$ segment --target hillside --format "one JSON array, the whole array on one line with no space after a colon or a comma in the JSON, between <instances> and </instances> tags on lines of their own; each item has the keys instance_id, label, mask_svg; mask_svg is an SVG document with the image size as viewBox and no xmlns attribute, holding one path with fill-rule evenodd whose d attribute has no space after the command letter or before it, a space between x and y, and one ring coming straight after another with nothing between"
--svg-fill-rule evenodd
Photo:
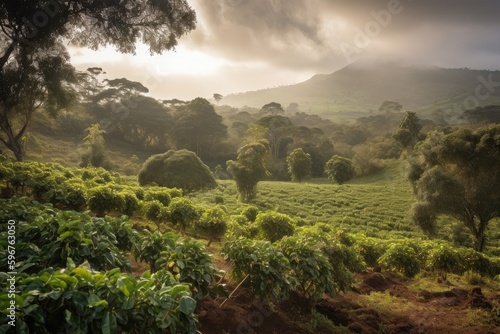
<instances>
[{"instance_id":1,"label":"hillside","mask_svg":"<svg viewBox=\"0 0 500 334\"><path fill-rule=\"evenodd\" d=\"M406 67L391 63L368 64L358 62L333 73L325 75L316 75L304 82L294 85L229 95L223 98L223 104L241 107L245 105L259 108L271 101L276 101L285 106L293 102L297 103L302 111L317 113L323 116L336 117L333 112L354 113L364 113L376 110L384 100L392 100L400 102L405 109L426 111L432 109L448 109L455 103L463 104L464 99L470 94L474 95L475 88L480 84L478 77L488 78L491 74L494 82L500 75L500 71L491 71L464 69L455 69ZM481 105L500 103L500 91L495 91L491 97L481 101Z\"/></svg>"}]
</instances>

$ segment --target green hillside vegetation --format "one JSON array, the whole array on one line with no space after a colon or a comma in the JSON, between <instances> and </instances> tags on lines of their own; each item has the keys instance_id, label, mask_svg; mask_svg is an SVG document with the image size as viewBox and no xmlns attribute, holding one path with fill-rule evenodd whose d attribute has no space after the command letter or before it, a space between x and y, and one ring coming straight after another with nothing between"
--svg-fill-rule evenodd
<instances>
[{"instance_id":1,"label":"green hillside vegetation","mask_svg":"<svg viewBox=\"0 0 500 334\"><path fill-rule=\"evenodd\" d=\"M486 79L491 75L498 79L499 71L485 71L479 70L406 67L393 63L375 63L365 62L361 60L331 74L317 75L306 81L293 85L229 95L224 97L223 103L238 107L246 106L258 108L269 101L277 101L286 106L292 103L297 103L301 110L337 120L348 120L352 121L364 114L375 112L378 105L385 100L395 100L412 110L417 110L423 115L430 116L435 110L454 110L453 105L458 104L463 108L464 99L470 95L474 96L476 87L480 84L478 80L479 75ZM479 101L481 106L500 103L500 96L497 90L485 101Z\"/></svg>"}]
</instances>

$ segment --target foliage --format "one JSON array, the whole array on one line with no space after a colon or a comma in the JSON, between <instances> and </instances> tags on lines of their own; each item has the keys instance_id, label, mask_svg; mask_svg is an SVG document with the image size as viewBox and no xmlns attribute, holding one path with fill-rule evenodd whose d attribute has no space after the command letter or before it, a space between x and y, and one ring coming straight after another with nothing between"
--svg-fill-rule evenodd
<instances>
[{"instance_id":1,"label":"foliage","mask_svg":"<svg viewBox=\"0 0 500 334\"><path fill-rule=\"evenodd\" d=\"M72 258L77 265L81 264L87 260L95 270L108 269L117 267L129 269L130 265L123 251L130 245L133 234L130 229L124 231L129 240L118 241L114 224L110 224L110 219L92 218L86 214L72 211L59 211L51 209L50 206L43 206L38 216L28 222L19 221L17 231L17 238L24 241L16 248L17 264L18 268L27 265L27 271L31 272L50 267L64 267L68 258ZM6 204L14 208L22 208L23 202L14 200ZM0 232L2 239L1 248L6 249L7 231ZM117 223L126 229L127 225Z\"/></svg>"},{"instance_id":2,"label":"foliage","mask_svg":"<svg viewBox=\"0 0 500 334\"><path fill-rule=\"evenodd\" d=\"M500 125L493 125L480 128L474 131L463 129L457 130L447 134L435 131L418 147L419 157L413 161L409 174L410 181L414 189L417 200L413 209L413 220L425 231L431 232L437 230L436 217L442 215L448 215L462 222L469 230L476 240L475 250L483 251L486 243L486 232L489 222L500 215L498 208L500 204L500 178L497 172L500 168Z\"/></svg>"},{"instance_id":3,"label":"foliage","mask_svg":"<svg viewBox=\"0 0 500 334\"><path fill-rule=\"evenodd\" d=\"M170 204L171 200L170 190L168 189L160 188L158 189L146 189L145 193L144 194L144 200L146 201L150 201L155 200L159 201L162 205L167 206Z\"/></svg>"},{"instance_id":4,"label":"foliage","mask_svg":"<svg viewBox=\"0 0 500 334\"><path fill-rule=\"evenodd\" d=\"M325 165L325 172L330 180L335 181L339 184L342 184L350 180L354 177L355 173L355 169L350 159L345 158L338 155L334 155Z\"/></svg>"},{"instance_id":5,"label":"foliage","mask_svg":"<svg viewBox=\"0 0 500 334\"><path fill-rule=\"evenodd\" d=\"M455 273L460 274L460 258L458 252L454 249L449 246L445 245L441 245L431 250L427 258L426 267L431 270L438 271L445 278L447 273Z\"/></svg>"},{"instance_id":6,"label":"foliage","mask_svg":"<svg viewBox=\"0 0 500 334\"><path fill-rule=\"evenodd\" d=\"M405 244L401 243L395 243L388 248L385 252L378 260L378 262L382 268L391 271L401 272L407 277L411 278L415 276L419 273L420 269L420 264L418 255L414 248Z\"/></svg>"},{"instance_id":7,"label":"foliage","mask_svg":"<svg viewBox=\"0 0 500 334\"><path fill-rule=\"evenodd\" d=\"M239 148L238 153L237 161L227 160L228 171L233 177L236 182L237 187L240 197L243 202L247 202L256 197L257 189L257 183L263 179L267 174L265 163L266 156L268 155L269 147L267 140L259 140L259 141L251 143Z\"/></svg>"},{"instance_id":8,"label":"foliage","mask_svg":"<svg viewBox=\"0 0 500 334\"><path fill-rule=\"evenodd\" d=\"M179 188L187 192L208 188L212 188L216 186L216 182L210 170L197 156L194 152L183 149L178 151L170 150L163 154L154 155L147 159L139 173L138 178L141 185L145 185L154 183L160 186L172 188Z\"/></svg>"},{"instance_id":9,"label":"foliage","mask_svg":"<svg viewBox=\"0 0 500 334\"><path fill-rule=\"evenodd\" d=\"M125 201L123 197L117 192L111 188L107 186L99 186L88 190L87 194L88 198L87 202L89 209L93 212L98 216L103 217L106 213L115 212L122 212L125 205Z\"/></svg>"},{"instance_id":10,"label":"foliage","mask_svg":"<svg viewBox=\"0 0 500 334\"><path fill-rule=\"evenodd\" d=\"M288 164L288 170L292 177L292 180L300 182L306 177L311 176L312 161L311 156L303 151L301 148L297 148L290 153L286 160Z\"/></svg>"},{"instance_id":11,"label":"foliage","mask_svg":"<svg viewBox=\"0 0 500 334\"><path fill-rule=\"evenodd\" d=\"M236 279L241 280L248 276L246 283L251 287L253 292L258 299L268 299L279 300L287 297L290 289L290 283L287 277L290 268L290 264L284 255L273 247L270 242L261 241L244 238L239 238L225 243L222 252L226 260L230 260L234 262L234 268L232 272Z\"/></svg>"},{"instance_id":12,"label":"foliage","mask_svg":"<svg viewBox=\"0 0 500 334\"><path fill-rule=\"evenodd\" d=\"M74 90L76 77L74 68L69 64L69 55L66 48L66 41L71 40L74 45L96 49L100 46L113 45L122 53L134 53L137 41L144 41L152 53L157 53L174 48L178 39L185 33L195 28L196 14L184 0L163 2L151 1L146 2L133 0L125 4L118 1L98 2L79 1L75 2L42 2L35 0L27 0L22 7L7 1L0 4L0 23L3 28L0 32L0 38L3 46L0 55L0 116L1 132L0 141L15 154L17 160L23 160L24 154L22 139L34 112L43 108L54 116L58 110L68 107L76 100ZM44 20L41 24L31 20L38 17Z\"/></svg>"},{"instance_id":13,"label":"foliage","mask_svg":"<svg viewBox=\"0 0 500 334\"><path fill-rule=\"evenodd\" d=\"M162 211L165 207L164 206L160 201L156 200L153 200L146 203L145 212L145 217L156 224L159 231L160 224L162 221Z\"/></svg>"},{"instance_id":14,"label":"foliage","mask_svg":"<svg viewBox=\"0 0 500 334\"><path fill-rule=\"evenodd\" d=\"M60 270L47 268L32 276L23 275L15 285L19 293L16 297L18 308L16 324L22 332L51 333L69 332L76 333L98 332L108 334L124 331L137 334L147 328L149 333L162 333L166 330L177 333L196 333L195 301L191 298L188 286L177 282L169 272L161 271L153 275L147 272L137 279L131 275L122 273L117 269L105 272L95 272L85 263L77 267L68 258L68 267ZM1 300L2 314L6 312L8 299ZM4 283L7 276L2 273ZM0 328L5 329L3 324Z\"/></svg>"},{"instance_id":15,"label":"foliage","mask_svg":"<svg viewBox=\"0 0 500 334\"><path fill-rule=\"evenodd\" d=\"M249 222L253 222L256 220L257 216L259 213L259 208L255 206L251 205L247 206L246 206L242 209L241 213Z\"/></svg>"},{"instance_id":16,"label":"foliage","mask_svg":"<svg viewBox=\"0 0 500 334\"><path fill-rule=\"evenodd\" d=\"M149 266L152 273L162 268L162 262L158 260L162 258L161 252L168 251L174 249L179 236L172 233L166 233L162 234L160 231L151 232L144 230L141 237L135 245L133 253L135 259L146 262Z\"/></svg>"},{"instance_id":17,"label":"foliage","mask_svg":"<svg viewBox=\"0 0 500 334\"><path fill-rule=\"evenodd\" d=\"M85 145L85 151L81 157L82 161L80 165L82 167L109 167L109 163L107 160L107 154L105 146L105 140L103 136L106 132L100 128L99 124L94 124L89 127L85 130L89 133L84 139Z\"/></svg>"},{"instance_id":18,"label":"foliage","mask_svg":"<svg viewBox=\"0 0 500 334\"><path fill-rule=\"evenodd\" d=\"M286 236L292 236L294 233L294 227L292 224L292 219L287 215L272 211L267 212L259 213L256 218L255 222L267 240L274 242L279 240Z\"/></svg>"},{"instance_id":19,"label":"foliage","mask_svg":"<svg viewBox=\"0 0 500 334\"><path fill-rule=\"evenodd\" d=\"M173 248L161 252L160 257L155 264L160 268L165 268L175 276L181 282L188 283L192 292L193 296L196 300L200 300L208 294L212 292L216 294L223 290L223 286L216 286L211 290L211 286L215 285L215 276L222 274L214 266L212 262L212 256L208 253L203 245L199 242L191 239L177 241Z\"/></svg>"},{"instance_id":20,"label":"foliage","mask_svg":"<svg viewBox=\"0 0 500 334\"><path fill-rule=\"evenodd\" d=\"M200 215L193 202L186 198L173 198L168 208L169 212L169 216L170 220L173 224L180 225L181 229L185 229L190 224L200 217Z\"/></svg>"},{"instance_id":21,"label":"foliage","mask_svg":"<svg viewBox=\"0 0 500 334\"><path fill-rule=\"evenodd\" d=\"M373 238L361 237L357 237L355 243L354 247L361 256L367 265L374 267L373 266L377 265L379 258L385 253L386 249L380 242Z\"/></svg>"},{"instance_id":22,"label":"foliage","mask_svg":"<svg viewBox=\"0 0 500 334\"><path fill-rule=\"evenodd\" d=\"M398 130L394 133L393 138L398 142L404 147L414 147L417 142L423 139L423 135L420 133L422 126L419 119L414 112L407 111L400 124Z\"/></svg>"},{"instance_id":23,"label":"foliage","mask_svg":"<svg viewBox=\"0 0 500 334\"><path fill-rule=\"evenodd\" d=\"M222 117L216 113L213 105L208 100L199 97L178 108L177 112L174 116L175 120L175 126L172 130L172 135L178 149L186 149L194 152L205 161L214 161L214 156L217 152L215 146L227 137L227 127L223 122Z\"/></svg>"},{"instance_id":24,"label":"foliage","mask_svg":"<svg viewBox=\"0 0 500 334\"><path fill-rule=\"evenodd\" d=\"M218 207L210 208L204 211L199 220L195 221L194 226L194 230L209 239L208 247L214 239L219 239L224 236L228 228L227 223L227 219L226 214L222 208Z\"/></svg>"},{"instance_id":25,"label":"foliage","mask_svg":"<svg viewBox=\"0 0 500 334\"><path fill-rule=\"evenodd\" d=\"M295 237L286 237L279 242L277 248L283 253L290 263L291 270L291 276L292 286L301 290L307 298L314 300L319 300L325 292L334 297L337 286L334 280L334 271L331 263L321 250L316 247L312 240L308 240Z\"/></svg>"}]
</instances>

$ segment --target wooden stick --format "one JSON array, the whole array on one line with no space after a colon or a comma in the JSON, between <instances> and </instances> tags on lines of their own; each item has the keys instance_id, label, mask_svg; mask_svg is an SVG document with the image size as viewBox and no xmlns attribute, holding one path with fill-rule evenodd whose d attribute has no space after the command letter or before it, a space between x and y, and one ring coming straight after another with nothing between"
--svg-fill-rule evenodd
<instances>
[{"instance_id":1,"label":"wooden stick","mask_svg":"<svg viewBox=\"0 0 500 334\"><path fill-rule=\"evenodd\" d=\"M231 293L221 304L219 307L219 308L223 306L232 296L244 282L249 276L249 274L248 273L245 277Z\"/></svg>"}]
</instances>

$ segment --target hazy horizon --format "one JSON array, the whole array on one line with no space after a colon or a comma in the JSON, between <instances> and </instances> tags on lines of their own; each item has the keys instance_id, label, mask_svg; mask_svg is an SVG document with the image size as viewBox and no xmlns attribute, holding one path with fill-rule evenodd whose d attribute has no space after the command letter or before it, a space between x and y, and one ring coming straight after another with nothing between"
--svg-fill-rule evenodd
<instances>
[{"instance_id":1,"label":"hazy horizon","mask_svg":"<svg viewBox=\"0 0 500 334\"><path fill-rule=\"evenodd\" d=\"M364 0L349 4L339 0L226 0L210 1L194 0L189 2L196 11L198 21L196 30L181 38L175 52L167 51L162 55L150 56L146 48L139 45L136 55L124 55L107 48L99 51L71 48L72 62L80 71L92 66L101 66L111 78L123 77L141 82L150 89L150 94L157 98L176 98L188 100L199 96L211 99L214 92L224 95L293 84L307 80L315 75L332 73L363 57L370 59L394 61L407 65L499 70L500 39L496 38L500 25L496 17L500 9L500 3L491 0L469 1L414 1L408 0L396 1Z\"/></svg>"}]
</instances>

